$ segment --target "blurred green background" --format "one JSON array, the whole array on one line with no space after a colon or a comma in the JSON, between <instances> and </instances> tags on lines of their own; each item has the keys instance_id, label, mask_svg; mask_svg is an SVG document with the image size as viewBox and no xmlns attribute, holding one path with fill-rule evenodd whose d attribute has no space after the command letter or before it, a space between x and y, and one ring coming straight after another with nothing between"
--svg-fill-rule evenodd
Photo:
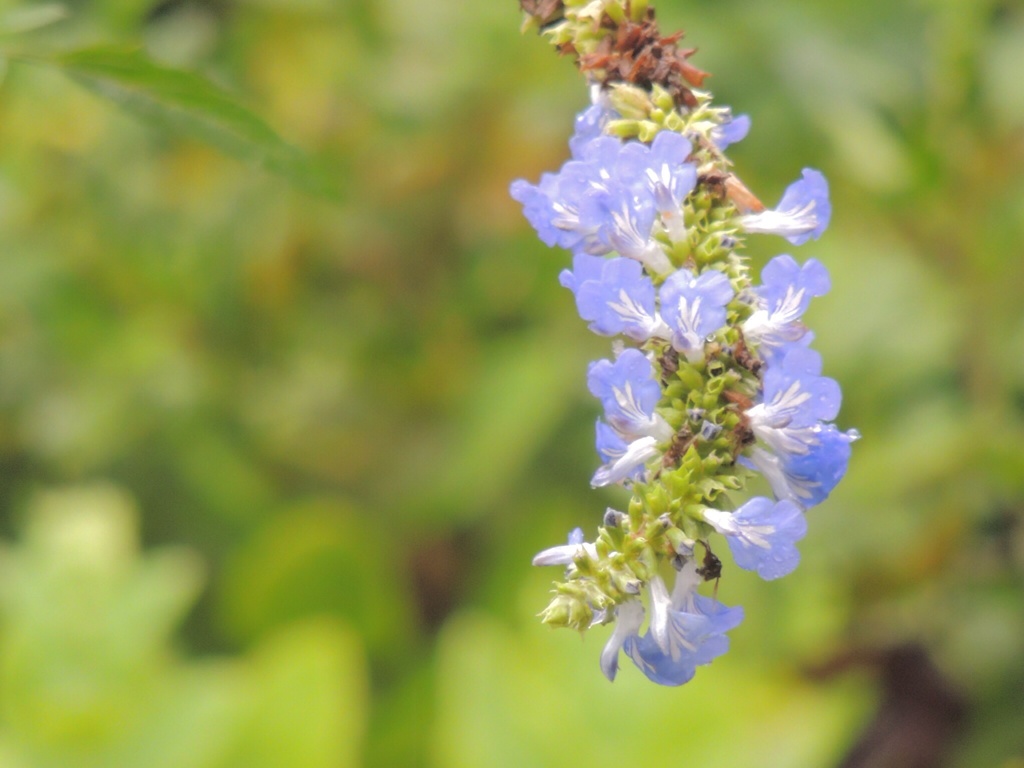
<instances>
[{"instance_id":1,"label":"blurred green background","mask_svg":"<svg viewBox=\"0 0 1024 768\"><path fill-rule=\"evenodd\" d=\"M747 609L729 652L682 689L657 688L630 666L610 685L596 664L607 628L580 638L538 624L553 573L529 568L530 557L578 525L592 531L621 491L590 491L596 406L585 390L585 363L607 353L607 341L590 336L556 277L570 257L539 243L506 192L510 180L558 168L586 92L576 71L535 36L521 36L515 0L71 0L65 18L27 33L44 4L0 0L0 53L9 58L0 92L0 534L0 768L427 766L431 768L662 765L835 767L860 744L845 766L886 766L885 743L902 738L935 749L929 766L1020 768L1024 760L1024 6L991 0L660 0L662 29L685 28L719 101L753 116L753 133L730 151L740 177L769 202L809 164L831 181L835 216L826 237L793 253L823 260L833 274L833 293L816 301L808 318L829 374L845 389L840 426L861 429L847 479L812 516L799 571L776 584L728 568L718 595ZM112 102L125 101L52 58L97 44L135 46L163 66L200 73L310 156L306 167L256 152L225 154L200 131L142 120ZM889 662L902 647L925 655L907 686ZM749 243L755 266L786 248L764 237Z\"/></svg>"}]
</instances>

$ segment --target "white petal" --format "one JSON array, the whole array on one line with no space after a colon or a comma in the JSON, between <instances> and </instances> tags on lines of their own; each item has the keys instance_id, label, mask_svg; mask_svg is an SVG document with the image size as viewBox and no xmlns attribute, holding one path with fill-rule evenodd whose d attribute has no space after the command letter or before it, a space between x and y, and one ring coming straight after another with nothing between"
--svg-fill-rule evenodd
<instances>
[{"instance_id":1,"label":"white petal","mask_svg":"<svg viewBox=\"0 0 1024 768\"><path fill-rule=\"evenodd\" d=\"M704 520L707 522L719 533L727 536L739 534L739 527L734 519L734 515L721 510L705 508L703 512Z\"/></svg>"},{"instance_id":2,"label":"white petal","mask_svg":"<svg viewBox=\"0 0 1024 768\"><path fill-rule=\"evenodd\" d=\"M596 550L593 543L559 545L546 549L539 553L533 558L532 563L535 566L568 565L572 564L575 558L585 553L592 558L596 558Z\"/></svg>"},{"instance_id":3,"label":"white petal","mask_svg":"<svg viewBox=\"0 0 1024 768\"><path fill-rule=\"evenodd\" d=\"M601 487L619 482L629 476L635 469L661 453L657 446L657 440L653 437L644 437L630 443L624 453L614 461L599 468L591 480L592 487Z\"/></svg>"},{"instance_id":4,"label":"white petal","mask_svg":"<svg viewBox=\"0 0 1024 768\"><path fill-rule=\"evenodd\" d=\"M644 610L642 604L638 601L632 600L619 605L616 611L616 622L615 627L601 654L600 665L603 672L609 680L614 680L618 667L618 656L623 644L628 637L637 634L644 618Z\"/></svg>"},{"instance_id":5,"label":"white petal","mask_svg":"<svg viewBox=\"0 0 1024 768\"><path fill-rule=\"evenodd\" d=\"M668 630L669 612L671 605L671 600L666 585L660 576L656 576L650 581L651 599L651 610L650 633L663 651L668 652L669 648Z\"/></svg>"}]
</instances>

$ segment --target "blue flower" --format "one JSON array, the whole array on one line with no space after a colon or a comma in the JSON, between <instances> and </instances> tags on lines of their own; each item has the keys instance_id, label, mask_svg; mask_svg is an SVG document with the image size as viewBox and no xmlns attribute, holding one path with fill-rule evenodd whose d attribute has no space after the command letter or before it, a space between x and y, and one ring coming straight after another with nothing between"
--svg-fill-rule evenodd
<instances>
[{"instance_id":1,"label":"blue flower","mask_svg":"<svg viewBox=\"0 0 1024 768\"><path fill-rule=\"evenodd\" d=\"M652 142L648 150L643 175L660 212L672 211L678 212L686 198L696 185L697 169L695 165L685 161L693 149L690 141L678 133L668 130L659 132Z\"/></svg>"},{"instance_id":2,"label":"blue flower","mask_svg":"<svg viewBox=\"0 0 1024 768\"><path fill-rule=\"evenodd\" d=\"M580 225L578 207L582 191L580 178L556 174L544 173L537 186L520 179L511 183L510 196L523 205L524 215L537 232L540 239L550 247L557 246L568 249L575 248L594 233L586 231Z\"/></svg>"},{"instance_id":3,"label":"blue flower","mask_svg":"<svg viewBox=\"0 0 1024 768\"><path fill-rule=\"evenodd\" d=\"M789 186L775 209L740 216L739 223L747 232L776 234L784 237L796 246L810 239L817 239L827 227L831 214L828 185L823 175L816 170L805 168L802 173L802 178Z\"/></svg>"},{"instance_id":4,"label":"blue flower","mask_svg":"<svg viewBox=\"0 0 1024 768\"><path fill-rule=\"evenodd\" d=\"M637 341L644 341L654 336L667 338L670 332L655 309L655 287L638 262L624 258L601 259L600 271L596 276L589 271L590 265L579 264L574 273L563 272L563 286L571 281L576 297L578 311L583 319L590 321L590 329L596 333L609 336L623 334Z\"/></svg>"},{"instance_id":5,"label":"blue flower","mask_svg":"<svg viewBox=\"0 0 1024 768\"><path fill-rule=\"evenodd\" d=\"M557 193L558 179L557 174L543 173L537 186L522 179L514 180L510 186L510 197L522 204L525 217L536 230L541 240L550 247L560 243L566 233L555 225L556 213L551 199Z\"/></svg>"},{"instance_id":6,"label":"blue flower","mask_svg":"<svg viewBox=\"0 0 1024 768\"><path fill-rule=\"evenodd\" d=\"M777 499L785 499L807 508L823 501L845 473L850 455L850 443L859 438L857 431L839 432L833 424L825 423L837 415L841 402L841 390L834 380L821 376L821 358L815 351L791 345L780 360L774 361L765 371L763 401L746 410L746 416L753 433L770 451L754 446L749 457L741 459L742 464L759 470L768 480Z\"/></svg>"},{"instance_id":7,"label":"blue flower","mask_svg":"<svg viewBox=\"0 0 1024 768\"><path fill-rule=\"evenodd\" d=\"M815 259L810 259L801 267L790 255L781 255L770 260L761 273L762 285L756 289L757 309L744 323L742 327L745 339L751 344L760 346L761 355L769 359L787 345L803 340L808 331L800 321L810 302L810 298L824 295L830 288L830 280L826 268Z\"/></svg>"},{"instance_id":8,"label":"blue flower","mask_svg":"<svg viewBox=\"0 0 1024 768\"><path fill-rule=\"evenodd\" d=\"M594 254L608 253L609 247L597 238L595 225L580 221L580 207L586 195L606 189L611 182L622 142L610 136L598 136L578 144L579 157L564 164L557 174L543 173L537 186L520 179L510 185L510 196L524 206L524 214L545 244L570 249L578 249Z\"/></svg>"},{"instance_id":9,"label":"blue flower","mask_svg":"<svg viewBox=\"0 0 1024 768\"><path fill-rule=\"evenodd\" d=\"M841 402L841 390L834 380L820 375L821 361L820 355L812 350L800 347L790 349L778 365L769 366L764 375L763 401L747 410L746 415L753 433L778 453L799 453L810 437L807 430L821 422L833 419L838 413Z\"/></svg>"},{"instance_id":10,"label":"blue flower","mask_svg":"<svg viewBox=\"0 0 1024 768\"><path fill-rule=\"evenodd\" d=\"M559 275L559 284L576 294L583 283L589 280L600 280L607 260L605 257L590 255L586 253L576 253L573 257L573 269L563 269Z\"/></svg>"},{"instance_id":11,"label":"blue flower","mask_svg":"<svg viewBox=\"0 0 1024 768\"><path fill-rule=\"evenodd\" d=\"M791 255L784 254L771 259L761 271L762 285L757 288L757 293L773 312L782 307L797 304L805 310L810 298L825 295L830 289L831 285L828 273L823 264L813 258L806 261L801 267Z\"/></svg>"},{"instance_id":12,"label":"blue flower","mask_svg":"<svg viewBox=\"0 0 1024 768\"><path fill-rule=\"evenodd\" d=\"M654 376L652 364L642 352L629 347L623 351L615 361L601 360L591 363L588 369L588 386L592 394L599 399L604 407L607 421L626 438L651 436L665 442L672 437L672 428L654 411L661 397L661 388Z\"/></svg>"},{"instance_id":13,"label":"blue flower","mask_svg":"<svg viewBox=\"0 0 1024 768\"><path fill-rule=\"evenodd\" d=\"M570 161L563 166L563 170L573 177L585 176L596 185L602 185L611 179L619 177L616 168L625 142L615 137L604 135L597 135L592 138L580 141L577 146L577 151L574 155L574 160Z\"/></svg>"},{"instance_id":14,"label":"blue flower","mask_svg":"<svg viewBox=\"0 0 1024 768\"><path fill-rule=\"evenodd\" d=\"M764 497L757 497L747 502L733 513L707 508L704 512L704 519L721 534L725 535L736 564L746 570L756 571L760 577L768 580L785 576L796 568L799 562L799 554L795 544L806 535L807 526L802 510L795 504L786 500L776 502Z\"/></svg>"},{"instance_id":15,"label":"blue flower","mask_svg":"<svg viewBox=\"0 0 1024 768\"><path fill-rule=\"evenodd\" d=\"M581 159L583 148L589 141L602 135L605 127L609 121L618 118L618 113L607 105L599 86L592 93L593 105L579 113L575 119L574 134L569 141L569 145L573 158Z\"/></svg>"},{"instance_id":16,"label":"blue flower","mask_svg":"<svg viewBox=\"0 0 1024 768\"><path fill-rule=\"evenodd\" d=\"M580 116L571 145L574 159L564 164L557 175L544 174L536 187L520 179L511 185L511 196L524 205L524 213L545 243L597 255L615 252L644 264L652 274L668 274L673 266L655 235L659 215L670 236L679 239L686 235L681 212L682 202L694 187L697 173L694 165L685 161L692 147L687 139L670 131L662 131L650 146L637 141L623 142L600 132L604 113L600 107L592 107Z\"/></svg>"},{"instance_id":17,"label":"blue flower","mask_svg":"<svg viewBox=\"0 0 1024 768\"><path fill-rule=\"evenodd\" d=\"M677 242L686 238L687 234L682 212L683 202L696 185L697 169L695 165L685 161L693 149L690 141L681 135L671 131L660 131L649 146L632 141L624 147L620 160L620 173L634 188L638 188L642 196L650 199L672 241Z\"/></svg>"},{"instance_id":18,"label":"blue flower","mask_svg":"<svg viewBox=\"0 0 1024 768\"><path fill-rule=\"evenodd\" d=\"M726 320L726 306L735 294L726 274L716 270L708 270L696 277L686 268L678 270L668 277L660 288L659 295L662 318L672 331L671 341L674 348L692 361L701 360L707 337L722 327Z\"/></svg>"},{"instance_id":19,"label":"blue flower","mask_svg":"<svg viewBox=\"0 0 1024 768\"><path fill-rule=\"evenodd\" d=\"M742 114L734 117L730 116L726 121L713 128L710 133L710 138L720 151L724 151L729 146L745 138L751 128L751 121L748 115Z\"/></svg>"},{"instance_id":20,"label":"blue flower","mask_svg":"<svg viewBox=\"0 0 1024 768\"><path fill-rule=\"evenodd\" d=\"M621 333L637 341L644 341L659 332L663 324L655 309L655 291L653 283L638 262L623 257L607 260L600 279L585 281L576 293L577 305L581 318L590 321L590 329L599 334L611 336Z\"/></svg>"},{"instance_id":21,"label":"blue flower","mask_svg":"<svg viewBox=\"0 0 1024 768\"><path fill-rule=\"evenodd\" d=\"M697 594L697 586L701 580L692 561L688 561L678 575L671 597L661 577L657 576L651 580L651 618L647 633L641 637L634 631L625 637L622 647L642 672L655 683L672 686L682 685L692 679L698 666L710 663L715 658L728 650L729 642L725 632L738 626L743 617L742 607L728 608L715 601Z\"/></svg>"},{"instance_id":22,"label":"blue flower","mask_svg":"<svg viewBox=\"0 0 1024 768\"><path fill-rule=\"evenodd\" d=\"M850 444L861 436L856 430L841 432L831 423L808 428L802 436L800 452L774 454L755 446L752 450L749 460L742 463L752 466L763 474L771 486L776 498L789 500L806 509L824 501L845 473L851 453Z\"/></svg>"},{"instance_id":23,"label":"blue flower","mask_svg":"<svg viewBox=\"0 0 1024 768\"><path fill-rule=\"evenodd\" d=\"M642 263L652 274L664 274L672 270L672 265L662 246L652 235L655 222L657 218L653 200L649 196L638 194L636 189L615 179L590 189L580 202L579 213L581 227L594 233L607 252L613 251Z\"/></svg>"}]
</instances>

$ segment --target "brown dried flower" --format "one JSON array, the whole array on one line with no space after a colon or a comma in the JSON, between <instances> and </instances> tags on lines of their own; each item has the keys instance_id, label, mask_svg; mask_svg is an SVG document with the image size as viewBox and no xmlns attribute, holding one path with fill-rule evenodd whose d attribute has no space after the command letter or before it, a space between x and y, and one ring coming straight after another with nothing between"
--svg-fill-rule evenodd
<instances>
[{"instance_id":1,"label":"brown dried flower","mask_svg":"<svg viewBox=\"0 0 1024 768\"><path fill-rule=\"evenodd\" d=\"M686 61L697 49L681 49L676 45L683 36L681 32L662 38L655 21L653 9L648 9L645 19L640 22L627 21L618 25L606 16L602 24L615 30L602 40L595 51L580 57L579 67L583 71L603 72L602 85L617 82L626 82L648 89L653 85L658 84L671 94L677 105L693 108L698 103L690 87L700 87L708 74Z\"/></svg>"},{"instance_id":2,"label":"brown dried flower","mask_svg":"<svg viewBox=\"0 0 1024 768\"><path fill-rule=\"evenodd\" d=\"M564 16L564 6L562 0L520 0L520 5L523 11L535 19L538 25L542 27L556 21L561 20Z\"/></svg>"}]
</instances>

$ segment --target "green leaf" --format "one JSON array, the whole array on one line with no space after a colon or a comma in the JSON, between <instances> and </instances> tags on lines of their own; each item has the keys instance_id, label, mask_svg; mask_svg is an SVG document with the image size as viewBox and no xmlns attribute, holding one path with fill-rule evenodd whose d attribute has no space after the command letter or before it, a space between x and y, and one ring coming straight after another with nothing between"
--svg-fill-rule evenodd
<instances>
[{"instance_id":1,"label":"green leaf","mask_svg":"<svg viewBox=\"0 0 1024 768\"><path fill-rule=\"evenodd\" d=\"M345 626L327 617L321 617L294 624L271 636L259 646L251 657L249 718L239 736L237 749L224 763L225 768L281 768L288 766L307 768L341 768L360 765L366 721L368 686L365 659L360 638Z\"/></svg>"},{"instance_id":2,"label":"green leaf","mask_svg":"<svg viewBox=\"0 0 1024 768\"><path fill-rule=\"evenodd\" d=\"M499 501L521 474L544 441L548 439L572 400L572 394L579 386L579 371L584 369L587 358L586 348L579 346L573 351L567 338L541 327L540 331L511 340L504 348L494 345L492 362L485 366L472 397L465 403L455 444L438 458L437 464L430 467L430 476L417 491L417 502L426 510L443 510L446 515L479 515ZM551 361L560 359L565 363L552 366Z\"/></svg>"},{"instance_id":3,"label":"green leaf","mask_svg":"<svg viewBox=\"0 0 1024 768\"><path fill-rule=\"evenodd\" d=\"M337 187L306 153L285 141L260 118L227 93L199 74L165 67L152 61L140 50L106 46L84 49L32 61L57 67L93 93L166 130L210 144L230 155L279 175L307 191L333 197L338 195Z\"/></svg>"},{"instance_id":4,"label":"green leaf","mask_svg":"<svg viewBox=\"0 0 1024 768\"><path fill-rule=\"evenodd\" d=\"M742 765L753 749L771 755L770 764L776 768L827 764L861 716L862 702L846 691L816 687L789 676L757 655L756 644L732 649L725 657L701 668L684 690L653 685L623 656L614 686L601 675L597 661L609 628L591 629L583 646L574 632L553 632L531 623L517 629L493 617L465 612L451 617L436 641L437 689L434 735L427 763L433 768L517 768L524 766L584 765L595 768L664 763L664 735L685 724L685 738L679 737L688 765Z\"/></svg>"}]
</instances>

